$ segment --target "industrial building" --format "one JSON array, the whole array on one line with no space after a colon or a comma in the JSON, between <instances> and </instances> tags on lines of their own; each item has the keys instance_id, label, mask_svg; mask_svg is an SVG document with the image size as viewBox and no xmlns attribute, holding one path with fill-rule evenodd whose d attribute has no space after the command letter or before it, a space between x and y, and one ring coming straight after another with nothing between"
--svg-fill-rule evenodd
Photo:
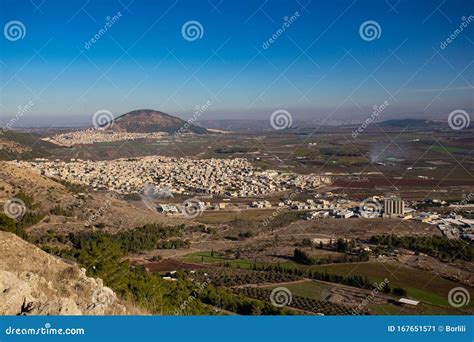
<instances>
[{"instance_id":1,"label":"industrial building","mask_svg":"<svg viewBox=\"0 0 474 342\"><path fill-rule=\"evenodd\" d=\"M384 201L384 210L383 217L386 218L396 218L403 217L405 212L404 209L404 201L399 197L393 197L389 198L385 198Z\"/></svg>"}]
</instances>

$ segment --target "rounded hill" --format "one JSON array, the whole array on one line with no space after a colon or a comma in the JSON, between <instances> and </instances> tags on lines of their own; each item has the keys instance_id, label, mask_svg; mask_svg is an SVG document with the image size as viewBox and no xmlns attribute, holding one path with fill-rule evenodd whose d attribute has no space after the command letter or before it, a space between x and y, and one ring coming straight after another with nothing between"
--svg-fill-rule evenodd
<instances>
[{"instance_id":1,"label":"rounded hill","mask_svg":"<svg viewBox=\"0 0 474 342\"><path fill-rule=\"evenodd\" d=\"M115 118L114 123L111 128L112 130L136 133L165 132L172 134L177 132L184 133L207 134L208 132L205 128L189 123L177 117L158 111L150 109L141 109L132 111Z\"/></svg>"}]
</instances>

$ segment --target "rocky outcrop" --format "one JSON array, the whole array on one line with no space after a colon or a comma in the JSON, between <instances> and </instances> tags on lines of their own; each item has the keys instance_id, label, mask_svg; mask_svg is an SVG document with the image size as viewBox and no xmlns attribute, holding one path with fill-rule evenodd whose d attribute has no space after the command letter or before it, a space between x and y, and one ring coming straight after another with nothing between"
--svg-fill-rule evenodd
<instances>
[{"instance_id":1,"label":"rocky outcrop","mask_svg":"<svg viewBox=\"0 0 474 342\"><path fill-rule=\"evenodd\" d=\"M76 265L68 263L43 251L13 234L0 231L0 315L107 315L138 314L139 310L121 302L110 288L104 286L102 280L87 277L85 269L79 269Z\"/></svg>"}]
</instances>

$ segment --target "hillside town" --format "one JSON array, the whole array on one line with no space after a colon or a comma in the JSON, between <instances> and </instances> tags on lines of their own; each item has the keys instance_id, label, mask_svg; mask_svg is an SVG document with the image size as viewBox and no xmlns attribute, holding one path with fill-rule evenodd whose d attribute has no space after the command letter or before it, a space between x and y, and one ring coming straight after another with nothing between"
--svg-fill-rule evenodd
<instances>
[{"instance_id":1,"label":"hillside town","mask_svg":"<svg viewBox=\"0 0 474 342\"><path fill-rule=\"evenodd\" d=\"M147 157L97 161L74 159L68 162L56 160L16 161L11 162L19 167L32 169L39 173L48 177L58 178L72 183L88 185L93 190L104 190L115 191L121 194L128 194L141 191L148 184L154 184L162 188L166 188L173 193L186 195L201 194L219 195L234 197L249 197L262 196L289 190L296 188L303 189L314 189L331 183L331 177L312 174L306 175L270 170L259 170L253 167L247 160L242 158L228 159L200 159L147 156Z\"/></svg>"},{"instance_id":2,"label":"hillside town","mask_svg":"<svg viewBox=\"0 0 474 342\"><path fill-rule=\"evenodd\" d=\"M97 161L72 159L68 162L57 160L37 159L33 161L17 161L9 162L19 167L32 169L39 174L77 184L87 185L92 191L112 191L122 194L138 193L147 195L148 186L152 186L154 195L161 194L157 198L151 195L148 199L157 212L169 215L178 215L182 212L180 205L166 200L176 194L201 198L196 200L202 210L237 210L268 209L278 213L284 210L307 212L306 220L324 219L383 218L418 221L436 226L443 235L451 239L463 238L470 240L474 237L472 231L474 220L462 216L459 212L459 206L434 199L430 203L408 202L397 196L372 196L362 201L348 198L347 194L337 194L329 191L312 193L311 197L304 200L296 198L297 193L308 193L332 182L332 177L312 174L307 175L271 170L258 170L246 159L241 158L229 159L200 159L148 156L146 157ZM290 195L279 201L265 199L261 197L285 192ZM422 208L424 204L447 207L443 212L431 211Z\"/></svg>"},{"instance_id":3,"label":"hillside town","mask_svg":"<svg viewBox=\"0 0 474 342\"><path fill-rule=\"evenodd\" d=\"M117 132L113 131L91 128L90 129L80 130L59 134L49 138L50 137L43 138L42 140L50 142L60 146L66 146L68 147L76 145L87 145L97 143L121 141L141 139L160 139L169 135L168 133L162 132L139 133L125 132Z\"/></svg>"}]
</instances>

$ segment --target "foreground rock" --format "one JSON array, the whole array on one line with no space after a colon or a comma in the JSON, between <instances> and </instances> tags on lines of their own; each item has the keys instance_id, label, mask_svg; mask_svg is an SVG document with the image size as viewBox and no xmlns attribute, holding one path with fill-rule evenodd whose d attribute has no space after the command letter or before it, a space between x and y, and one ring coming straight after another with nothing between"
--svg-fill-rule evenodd
<instances>
[{"instance_id":1,"label":"foreground rock","mask_svg":"<svg viewBox=\"0 0 474 342\"><path fill-rule=\"evenodd\" d=\"M84 270L46 253L35 246L10 233L0 232L0 315L109 315L138 314L142 313L137 309L120 301L111 289L103 285L102 280L87 277Z\"/></svg>"}]
</instances>

